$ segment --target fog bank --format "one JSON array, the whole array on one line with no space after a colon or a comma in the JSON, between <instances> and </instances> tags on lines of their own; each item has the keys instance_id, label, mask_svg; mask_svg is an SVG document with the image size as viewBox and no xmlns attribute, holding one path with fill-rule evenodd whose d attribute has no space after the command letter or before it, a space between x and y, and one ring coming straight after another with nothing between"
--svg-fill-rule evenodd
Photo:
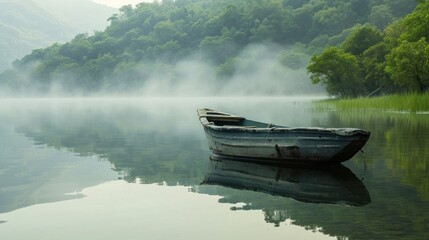
<instances>
[{"instance_id":1,"label":"fog bank","mask_svg":"<svg viewBox=\"0 0 429 240\"><path fill-rule=\"evenodd\" d=\"M105 79L93 80L78 79L73 75L65 73L58 73L51 79L34 80L29 77L32 70L31 68L27 74L21 73L13 79L13 74L5 82L3 78L2 82L10 87L17 86L14 90L7 91L5 87L0 88L0 95L8 97L14 96L25 97L74 97L89 96L98 97L102 96L139 97L143 96L160 97L182 96L189 97L216 96L279 96L326 95L324 88L312 84L306 71L305 65L293 69L283 65L279 59L285 48L274 45L249 45L236 57L219 66L212 63L199 53L187 57L173 64L141 62L129 69ZM33 68L37 67L38 62L35 62Z\"/></svg>"},{"instance_id":2,"label":"fog bank","mask_svg":"<svg viewBox=\"0 0 429 240\"><path fill-rule=\"evenodd\" d=\"M204 61L199 57L188 58L177 63L172 69L155 71L138 92L143 95L148 96L250 96L273 96L296 95L324 95L325 91L319 86L312 85L305 68L292 69L282 65L278 60L281 48L276 46L258 45L250 45L244 49L241 53L234 61L234 73L230 76L223 77L218 75L215 67L209 63Z\"/></svg>"}]
</instances>

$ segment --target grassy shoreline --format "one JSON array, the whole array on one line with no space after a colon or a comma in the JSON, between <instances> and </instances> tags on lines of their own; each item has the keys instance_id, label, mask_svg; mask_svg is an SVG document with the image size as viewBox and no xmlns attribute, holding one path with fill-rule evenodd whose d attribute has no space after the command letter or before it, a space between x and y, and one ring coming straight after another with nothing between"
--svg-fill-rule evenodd
<instances>
[{"instance_id":1,"label":"grassy shoreline","mask_svg":"<svg viewBox=\"0 0 429 240\"><path fill-rule=\"evenodd\" d=\"M394 111L419 112L429 112L429 92L427 92L423 94L412 93L404 94L399 94L389 95L377 97L364 97L352 99L332 99L320 101L319 107L330 109L333 107L337 110L367 109ZM322 105L327 104L326 107Z\"/></svg>"}]
</instances>

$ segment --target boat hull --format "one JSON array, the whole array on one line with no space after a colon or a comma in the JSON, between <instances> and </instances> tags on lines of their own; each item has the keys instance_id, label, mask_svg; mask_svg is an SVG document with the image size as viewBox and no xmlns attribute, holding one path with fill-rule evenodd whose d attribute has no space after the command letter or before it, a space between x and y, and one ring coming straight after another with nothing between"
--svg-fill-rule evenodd
<instances>
[{"instance_id":1,"label":"boat hull","mask_svg":"<svg viewBox=\"0 0 429 240\"><path fill-rule=\"evenodd\" d=\"M275 127L260 127L233 125L222 125L216 124L210 118L202 116L200 120L204 128L210 151L215 154L232 157L258 159L275 162L292 163L296 164L323 163L337 163L345 161L353 157L365 144L370 136L369 132L360 129L348 128L295 128L281 127L273 125Z\"/></svg>"},{"instance_id":2,"label":"boat hull","mask_svg":"<svg viewBox=\"0 0 429 240\"><path fill-rule=\"evenodd\" d=\"M267 159L284 162L292 162L296 163L303 162L308 163L331 162L342 162L351 158L361 149L368 139L367 135L357 132L350 136L342 136L328 131L305 129L298 129L256 130L249 129L248 131L240 129L214 129L207 126L205 133L207 137L209 148L214 154L229 156L235 156L245 158Z\"/></svg>"}]
</instances>

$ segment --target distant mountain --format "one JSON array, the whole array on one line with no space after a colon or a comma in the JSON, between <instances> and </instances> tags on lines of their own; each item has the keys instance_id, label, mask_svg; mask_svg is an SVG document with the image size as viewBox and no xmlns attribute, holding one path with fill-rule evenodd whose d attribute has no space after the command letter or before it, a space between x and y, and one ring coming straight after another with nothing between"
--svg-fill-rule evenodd
<instances>
[{"instance_id":1,"label":"distant mountain","mask_svg":"<svg viewBox=\"0 0 429 240\"><path fill-rule=\"evenodd\" d=\"M0 72L9 67L11 62L16 59L20 58L31 52L31 50L48 46L56 42L65 42L71 39L76 35L83 32L91 33L95 30L104 30L108 23L107 19L118 10L97 4L89 0L64 0L60 1L54 0L0 0Z\"/></svg>"},{"instance_id":2,"label":"distant mountain","mask_svg":"<svg viewBox=\"0 0 429 240\"><path fill-rule=\"evenodd\" d=\"M94 29L102 31L107 27L108 23L107 19L115 13L118 9L107 7L107 6L96 3L91 0L60 0L62 1L54 0L31 0L36 4L50 13L59 19L72 27L78 31L74 35L85 32L92 33Z\"/></svg>"}]
</instances>

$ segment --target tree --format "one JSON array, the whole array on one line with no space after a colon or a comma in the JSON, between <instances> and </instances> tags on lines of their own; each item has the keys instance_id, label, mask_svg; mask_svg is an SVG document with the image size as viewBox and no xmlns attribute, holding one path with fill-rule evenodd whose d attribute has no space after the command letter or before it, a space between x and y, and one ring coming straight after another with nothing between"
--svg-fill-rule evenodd
<instances>
[{"instance_id":1,"label":"tree","mask_svg":"<svg viewBox=\"0 0 429 240\"><path fill-rule=\"evenodd\" d=\"M357 28L352 32L342 44L341 46L344 51L352 54L356 56L359 56L363 54L365 50L378 43L382 41L383 37L380 31L374 27L370 25L364 25Z\"/></svg>"},{"instance_id":2,"label":"tree","mask_svg":"<svg viewBox=\"0 0 429 240\"><path fill-rule=\"evenodd\" d=\"M202 40L199 47L201 52L205 56L214 63L218 65L224 63L229 57L234 56L238 53L238 49L235 43L231 37L222 35L223 36L206 37Z\"/></svg>"},{"instance_id":3,"label":"tree","mask_svg":"<svg viewBox=\"0 0 429 240\"><path fill-rule=\"evenodd\" d=\"M133 10L134 10L132 6L133 5L126 5L122 6L119 10L120 14L119 16L119 20L125 21L126 20L132 16L133 14Z\"/></svg>"},{"instance_id":4,"label":"tree","mask_svg":"<svg viewBox=\"0 0 429 240\"><path fill-rule=\"evenodd\" d=\"M329 47L319 56L315 55L311 58L310 63L307 68L307 71L311 74L310 77L313 84L322 84L326 86L327 92L331 95L343 98L346 97L355 97L361 94L364 90L362 82L360 80L360 71L357 58L351 54L343 51L335 47Z\"/></svg>"},{"instance_id":5,"label":"tree","mask_svg":"<svg viewBox=\"0 0 429 240\"><path fill-rule=\"evenodd\" d=\"M376 91L378 89L382 89L383 92L389 92L393 90L393 85L391 81L390 77L385 71L386 64L385 57L389 52L388 46L385 42L381 42L369 48L363 53L361 58L361 62L365 76L364 80L364 84L367 90L370 92Z\"/></svg>"},{"instance_id":6,"label":"tree","mask_svg":"<svg viewBox=\"0 0 429 240\"><path fill-rule=\"evenodd\" d=\"M281 64L292 69L297 69L305 67L308 63L310 57L306 54L298 51L283 51L280 55L278 59Z\"/></svg>"},{"instance_id":7,"label":"tree","mask_svg":"<svg viewBox=\"0 0 429 240\"><path fill-rule=\"evenodd\" d=\"M417 7L415 11L408 15L404 19L404 23L405 29L403 34L401 35L400 40L417 41L423 37L429 40L429 1L425 1L420 3Z\"/></svg>"},{"instance_id":8,"label":"tree","mask_svg":"<svg viewBox=\"0 0 429 240\"><path fill-rule=\"evenodd\" d=\"M341 1L337 6L329 7L325 7L316 13L315 13L313 18L315 21L316 26L315 27L324 29L324 33L332 34L336 34L340 33L343 29L351 27L356 24L355 18L356 19L360 18L353 10L350 2L345 2Z\"/></svg>"},{"instance_id":9,"label":"tree","mask_svg":"<svg viewBox=\"0 0 429 240\"><path fill-rule=\"evenodd\" d=\"M394 16L391 12L391 10L389 6L385 4L383 4L376 6L372 7L371 11L368 17L369 22L374 25L380 29L384 29L387 26L392 22L393 22L395 17Z\"/></svg>"},{"instance_id":10,"label":"tree","mask_svg":"<svg viewBox=\"0 0 429 240\"><path fill-rule=\"evenodd\" d=\"M257 23L257 26L253 29L251 30L252 34L251 41L254 42L272 41L272 35L273 37L276 33L276 29L274 29L270 21L266 18L261 22L263 23Z\"/></svg>"},{"instance_id":11,"label":"tree","mask_svg":"<svg viewBox=\"0 0 429 240\"><path fill-rule=\"evenodd\" d=\"M384 41L391 49L395 47L400 44L399 43L398 40L401 35L404 31L404 26L402 18L401 20L398 20L392 23L384 29Z\"/></svg>"},{"instance_id":12,"label":"tree","mask_svg":"<svg viewBox=\"0 0 429 240\"><path fill-rule=\"evenodd\" d=\"M390 54L387 55L387 63L386 70L391 76L396 85L407 87L409 90L421 92L428 90L429 84L429 45L425 38L421 38L418 42L409 42L405 40L397 47L392 50Z\"/></svg>"},{"instance_id":13,"label":"tree","mask_svg":"<svg viewBox=\"0 0 429 240\"><path fill-rule=\"evenodd\" d=\"M160 45L164 44L169 41L180 39L181 32L180 34L180 32L174 24L170 21L162 21L157 23L154 27L154 33L156 37L156 39L159 44Z\"/></svg>"}]
</instances>

